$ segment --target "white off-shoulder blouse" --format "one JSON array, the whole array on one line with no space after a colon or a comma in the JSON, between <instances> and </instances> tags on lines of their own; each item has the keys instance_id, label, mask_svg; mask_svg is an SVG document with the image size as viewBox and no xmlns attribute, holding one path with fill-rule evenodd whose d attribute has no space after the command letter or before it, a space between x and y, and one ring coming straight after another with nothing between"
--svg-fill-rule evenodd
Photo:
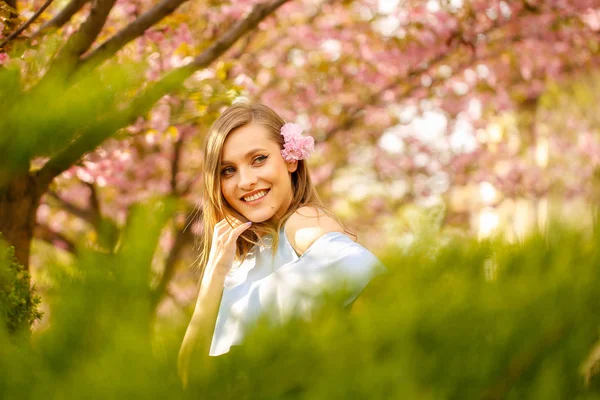
<instances>
[{"instance_id":1,"label":"white off-shoulder blouse","mask_svg":"<svg viewBox=\"0 0 600 400\"><path fill-rule=\"evenodd\" d=\"M282 227L279 233L278 250L273 258L271 249L272 237L269 235L263 238L264 245L254 247L243 262L232 268L225 280L223 292L209 354L214 357L228 352L231 346L241 344L248 329L263 313L276 322L284 322L293 315L309 316L312 308L316 306L320 296L325 291L342 286L348 295L343 306L351 304L373 277L387 270L373 254L346 235L339 232L326 233L318 239L299 257L289 242Z\"/></svg>"}]
</instances>

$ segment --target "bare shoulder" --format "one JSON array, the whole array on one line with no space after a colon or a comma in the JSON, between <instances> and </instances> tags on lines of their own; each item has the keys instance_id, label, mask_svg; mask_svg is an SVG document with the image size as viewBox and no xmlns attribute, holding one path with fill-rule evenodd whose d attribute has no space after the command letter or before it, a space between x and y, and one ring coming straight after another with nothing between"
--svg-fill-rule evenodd
<instances>
[{"instance_id":1,"label":"bare shoulder","mask_svg":"<svg viewBox=\"0 0 600 400\"><path fill-rule=\"evenodd\" d=\"M302 255L316 240L325 234L331 232L340 232L344 233L343 227L333 218L328 215L323 211L315 207L304 206L298 209L288 219L285 226L285 233L288 240L298 255Z\"/></svg>"}]
</instances>

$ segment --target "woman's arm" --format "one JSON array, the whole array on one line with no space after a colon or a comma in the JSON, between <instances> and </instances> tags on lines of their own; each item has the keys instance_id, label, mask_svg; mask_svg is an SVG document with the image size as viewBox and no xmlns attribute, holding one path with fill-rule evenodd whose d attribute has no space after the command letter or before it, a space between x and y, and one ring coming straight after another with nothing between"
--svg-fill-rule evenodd
<instances>
[{"instance_id":1,"label":"woman's arm","mask_svg":"<svg viewBox=\"0 0 600 400\"><path fill-rule=\"evenodd\" d=\"M178 358L178 371L183 384L187 386L192 361L198 359L204 362L208 361L208 356L224 286L225 278L231 267L235 256L236 242L241 233L250 227L250 223L244 223L234 219L234 226L230 225L225 219L215 225L211 246L211 251L204 271L194 312L190 323L185 334Z\"/></svg>"},{"instance_id":2,"label":"woman's arm","mask_svg":"<svg viewBox=\"0 0 600 400\"><path fill-rule=\"evenodd\" d=\"M208 264L200 286L199 293L193 315L186 331L179 354L178 363L178 370L184 386L187 386L192 359L202 360L203 364L207 361L219 307L223 291L225 275L212 265Z\"/></svg>"}]
</instances>

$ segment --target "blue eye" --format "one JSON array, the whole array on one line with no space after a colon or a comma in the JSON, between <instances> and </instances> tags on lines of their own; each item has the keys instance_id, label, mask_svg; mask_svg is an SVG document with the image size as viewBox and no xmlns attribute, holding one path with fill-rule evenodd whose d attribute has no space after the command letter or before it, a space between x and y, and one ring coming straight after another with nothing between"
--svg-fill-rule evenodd
<instances>
[{"instance_id":1,"label":"blue eye","mask_svg":"<svg viewBox=\"0 0 600 400\"><path fill-rule=\"evenodd\" d=\"M264 162L268 157L269 156L263 155L259 155L261 156L257 156L254 160L255 164L256 162L260 163Z\"/></svg>"},{"instance_id":2,"label":"blue eye","mask_svg":"<svg viewBox=\"0 0 600 400\"><path fill-rule=\"evenodd\" d=\"M232 175L235 171L236 170L232 167L225 167L221 172L221 173L223 176L227 176Z\"/></svg>"}]
</instances>

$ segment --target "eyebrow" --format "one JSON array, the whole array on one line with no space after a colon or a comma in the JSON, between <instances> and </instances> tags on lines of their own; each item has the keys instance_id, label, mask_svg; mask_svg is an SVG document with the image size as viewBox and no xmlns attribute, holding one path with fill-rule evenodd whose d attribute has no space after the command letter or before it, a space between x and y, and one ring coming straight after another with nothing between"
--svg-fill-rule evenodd
<instances>
[{"instance_id":1,"label":"eyebrow","mask_svg":"<svg viewBox=\"0 0 600 400\"><path fill-rule=\"evenodd\" d=\"M244 158L247 158L253 154L262 151L267 151L266 149L258 148L248 151L244 156ZM233 162L225 160L221 160L221 165L230 164L234 164Z\"/></svg>"}]
</instances>

